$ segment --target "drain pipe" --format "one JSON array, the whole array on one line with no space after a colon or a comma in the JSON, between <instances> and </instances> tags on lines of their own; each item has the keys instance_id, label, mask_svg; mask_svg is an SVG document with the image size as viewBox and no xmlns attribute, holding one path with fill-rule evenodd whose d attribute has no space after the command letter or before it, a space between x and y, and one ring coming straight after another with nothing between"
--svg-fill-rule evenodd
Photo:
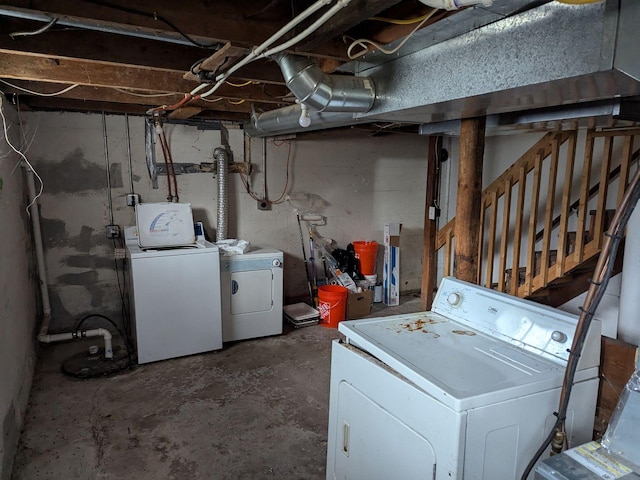
<instances>
[{"instance_id":1,"label":"drain pipe","mask_svg":"<svg viewBox=\"0 0 640 480\"><path fill-rule=\"evenodd\" d=\"M101 328L83 331L55 334L43 334L42 332L37 336L39 342L46 343L52 343L62 341L96 337L100 336L104 338L105 358L109 359L113 358L112 339L112 335L108 330Z\"/></svg>"},{"instance_id":2,"label":"drain pipe","mask_svg":"<svg viewBox=\"0 0 640 480\"><path fill-rule=\"evenodd\" d=\"M218 191L217 225L216 237L216 241L227 240L228 216L228 170L227 151L223 148L219 147L214 150L214 157L217 161Z\"/></svg>"},{"instance_id":3,"label":"drain pipe","mask_svg":"<svg viewBox=\"0 0 640 480\"><path fill-rule=\"evenodd\" d=\"M33 169L23 163L27 177L27 184L30 202L31 202L30 213L32 224L39 278L43 313L43 318L38 337L47 333L51 316L51 308L49 295L42 236L39 210Z\"/></svg>"},{"instance_id":4,"label":"drain pipe","mask_svg":"<svg viewBox=\"0 0 640 480\"><path fill-rule=\"evenodd\" d=\"M36 252L36 259L40 281L40 286L43 310L43 319L37 336L37 340L42 343L50 343L75 339L95 337L99 336L103 337L105 346L105 358L113 358L112 340L112 336L109 331L101 328L91 330L57 334L48 334L49 325L51 318L51 308L48 287L45 263L40 217L33 171L26 165L24 165L27 175L27 186L31 203L30 213L32 221L34 240Z\"/></svg>"}]
</instances>

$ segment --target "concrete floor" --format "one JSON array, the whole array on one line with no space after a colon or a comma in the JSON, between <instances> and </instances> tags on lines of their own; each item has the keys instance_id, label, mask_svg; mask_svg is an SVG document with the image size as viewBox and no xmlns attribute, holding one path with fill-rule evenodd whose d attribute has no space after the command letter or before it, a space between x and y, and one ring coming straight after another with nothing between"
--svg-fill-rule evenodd
<instances>
[{"instance_id":1,"label":"concrete floor","mask_svg":"<svg viewBox=\"0 0 640 480\"><path fill-rule=\"evenodd\" d=\"M284 335L229 344L220 351L143 365L108 378L77 381L60 373L61 362L77 351L78 343L42 347L12 476L14 480L50 479L81 480L132 479L217 479L325 479L331 341L339 336L336 329L313 326L295 330L287 327ZM419 298L403 296L401 306L390 308L375 304L373 316L419 311Z\"/></svg>"}]
</instances>

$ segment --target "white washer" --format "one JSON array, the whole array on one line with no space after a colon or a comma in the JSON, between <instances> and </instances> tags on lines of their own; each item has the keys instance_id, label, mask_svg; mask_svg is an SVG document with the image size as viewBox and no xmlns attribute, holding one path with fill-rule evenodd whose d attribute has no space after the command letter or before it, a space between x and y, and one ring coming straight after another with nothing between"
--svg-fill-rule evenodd
<instances>
[{"instance_id":1,"label":"white washer","mask_svg":"<svg viewBox=\"0 0 640 480\"><path fill-rule=\"evenodd\" d=\"M220 281L220 257L218 247L207 241L188 248L156 249L144 250L127 238L127 256L130 266L129 282L131 299L132 327L137 349L138 363L142 364L155 361L215 350L222 348L222 335Z\"/></svg>"},{"instance_id":2,"label":"white washer","mask_svg":"<svg viewBox=\"0 0 640 480\"><path fill-rule=\"evenodd\" d=\"M233 341L282 334L283 325L283 252L267 246L253 246L249 252L236 255L222 255L221 260L221 277L223 336L223 341Z\"/></svg>"},{"instance_id":3,"label":"white washer","mask_svg":"<svg viewBox=\"0 0 640 480\"><path fill-rule=\"evenodd\" d=\"M560 390L577 318L564 312L453 279L444 279L434 301L433 311L375 319L341 322L338 329L347 339L333 342L327 468L327 479L447 479L517 480L555 422ZM593 321L578 368L566 423L571 445L591 440L597 394L600 339L600 323Z\"/></svg>"}]
</instances>

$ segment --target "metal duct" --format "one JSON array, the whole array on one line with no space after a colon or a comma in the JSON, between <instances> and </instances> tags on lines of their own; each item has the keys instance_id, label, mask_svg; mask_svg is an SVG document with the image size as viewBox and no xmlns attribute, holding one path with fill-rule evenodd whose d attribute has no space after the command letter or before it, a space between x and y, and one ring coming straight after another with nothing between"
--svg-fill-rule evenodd
<instances>
[{"instance_id":1,"label":"metal duct","mask_svg":"<svg viewBox=\"0 0 640 480\"><path fill-rule=\"evenodd\" d=\"M640 40L640 3L636 0L609 0L580 6L553 2L503 19L437 44L431 44L427 35L424 48L385 64L366 69L361 74L372 77L384 97L377 100L372 110L356 116L366 120L428 123L477 116L596 101L640 93L640 65L634 51Z\"/></svg>"},{"instance_id":2,"label":"metal duct","mask_svg":"<svg viewBox=\"0 0 640 480\"><path fill-rule=\"evenodd\" d=\"M374 84L367 78L342 75L329 75L324 73L313 59L284 53L276 58L285 79L287 86L300 102L317 111L340 112L368 112L372 107L376 97Z\"/></svg>"},{"instance_id":3,"label":"metal duct","mask_svg":"<svg viewBox=\"0 0 640 480\"><path fill-rule=\"evenodd\" d=\"M358 122L354 118L354 114L346 112L320 112L310 109L308 110L311 122L309 127L302 128L299 123L301 112L301 106L297 104L258 114L254 113L252 114L250 123L246 123L244 126L245 133L253 137L263 137L298 132L302 130L306 131L310 131L342 126L351 125Z\"/></svg>"},{"instance_id":4,"label":"metal duct","mask_svg":"<svg viewBox=\"0 0 640 480\"><path fill-rule=\"evenodd\" d=\"M216 241L227 240L228 218L228 162L226 149L218 147L214 151L214 157L217 162L218 190L217 226L216 235Z\"/></svg>"},{"instance_id":5,"label":"metal duct","mask_svg":"<svg viewBox=\"0 0 640 480\"><path fill-rule=\"evenodd\" d=\"M377 121L425 124L478 116L593 102L640 94L640 65L635 56L635 48L640 42L640 3L636 0L607 0L602 3L575 5L552 2L525 11L513 13L477 28L473 23L465 22L468 31L452 38L443 38L438 22L417 32L407 45L407 51L399 51L396 58L368 55L345 67L375 82L377 98L369 111L330 117L318 128L325 128ZM248 133L258 131L260 136L305 131L300 127L294 127L301 110L289 107L276 113L269 112L255 117ZM456 14L452 19L466 18L477 10L481 14L483 9L468 9Z\"/></svg>"}]
</instances>

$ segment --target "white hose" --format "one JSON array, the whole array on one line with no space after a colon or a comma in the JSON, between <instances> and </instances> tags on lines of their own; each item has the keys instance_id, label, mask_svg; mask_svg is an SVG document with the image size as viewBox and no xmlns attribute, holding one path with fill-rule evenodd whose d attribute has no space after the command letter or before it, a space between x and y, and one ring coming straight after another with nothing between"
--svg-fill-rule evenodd
<instances>
[{"instance_id":1,"label":"white hose","mask_svg":"<svg viewBox=\"0 0 640 480\"><path fill-rule=\"evenodd\" d=\"M251 53L224 73L216 77L217 82L213 87L201 95L200 98L205 98L211 95L236 71L258 58L265 57L269 55L283 50L305 38L327 21L350 2L350 0L341 0L324 14L313 24L298 35L284 44L274 48L268 52L262 53L286 33L325 5L329 4L333 0L318 0L299 15L289 22L268 39L259 46L253 49ZM201 90L202 85L193 90L196 92Z\"/></svg>"}]
</instances>

